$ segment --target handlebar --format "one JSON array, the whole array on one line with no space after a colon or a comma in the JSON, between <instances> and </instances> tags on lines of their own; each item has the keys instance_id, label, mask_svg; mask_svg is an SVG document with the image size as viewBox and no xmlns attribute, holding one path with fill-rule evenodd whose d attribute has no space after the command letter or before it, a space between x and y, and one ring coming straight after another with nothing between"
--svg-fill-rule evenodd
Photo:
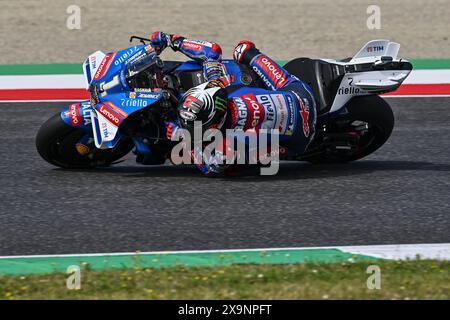
<instances>
[{"instance_id":1,"label":"handlebar","mask_svg":"<svg viewBox=\"0 0 450 320\"><path fill-rule=\"evenodd\" d=\"M146 38L137 36L135 36L134 35L130 37L129 41L130 43L135 39L139 40L142 44L146 45L147 43L145 42L151 42L151 39Z\"/></svg>"}]
</instances>

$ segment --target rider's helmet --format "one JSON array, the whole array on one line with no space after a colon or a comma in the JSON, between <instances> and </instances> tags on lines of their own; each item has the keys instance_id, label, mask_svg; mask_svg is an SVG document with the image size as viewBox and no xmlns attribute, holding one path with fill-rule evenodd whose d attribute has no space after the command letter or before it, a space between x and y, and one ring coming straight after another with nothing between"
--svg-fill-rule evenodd
<instances>
[{"instance_id":1,"label":"rider's helmet","mask_svg":"<svg viewBox=\"0 0 450 320\"><path fill-rule=\"evenodd\" d=\"M203 131L213 128L220 129L223 125L225 121L227 110L227 94L225 89L217 86L213 86L209 83L204 83L187 91L183 98L181 103L178 108L181 127L188 130L193 135L194 121L201 121Z\"/></svg>"}]
</instances>

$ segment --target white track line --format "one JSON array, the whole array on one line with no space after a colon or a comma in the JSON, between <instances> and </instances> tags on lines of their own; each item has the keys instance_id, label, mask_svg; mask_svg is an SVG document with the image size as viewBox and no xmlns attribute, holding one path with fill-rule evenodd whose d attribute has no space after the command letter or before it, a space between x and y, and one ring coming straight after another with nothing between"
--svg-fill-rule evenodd
<instances>
[{"instance_id":1,"label":"white track line","mask_svg":"<svg viewBox=\"0 0 450 320\"><path fill-rule=\"evenodd\" d=\"M140 252L97 253L89 254L33 255L11 256L0 256L0 259L33 258L50 258L59 257L63 258L74 257L95 257L147 255L180 254L215 253L250 252L268 251L266 252L279 251L308 250L337 249L347 253L358 254L388 259L414 259L419 254L422 258L450 260L450 243L440 243L436 244L412 244L390 245L345 246L313 247L298 247L276 248L235 249L213 250L158 251Z\"/></svg>"}]
</instances>

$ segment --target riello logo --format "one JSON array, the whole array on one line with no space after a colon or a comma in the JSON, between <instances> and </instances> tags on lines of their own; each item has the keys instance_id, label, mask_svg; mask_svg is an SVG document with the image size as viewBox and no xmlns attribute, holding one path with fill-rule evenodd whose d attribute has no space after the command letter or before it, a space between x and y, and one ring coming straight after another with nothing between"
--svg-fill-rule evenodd
<instances>
[{"instance_id":1,"label":"riello logo","mask_svg":"<svg viewBox=\"0 0 450 320\"><path fill-rule=\"evenodd\" d=\"M341 95L353 94L357 94L361 91L360 90L359 88L351 87L340 87L338 91L338 94Z\"/></svg>"}]
</instances>

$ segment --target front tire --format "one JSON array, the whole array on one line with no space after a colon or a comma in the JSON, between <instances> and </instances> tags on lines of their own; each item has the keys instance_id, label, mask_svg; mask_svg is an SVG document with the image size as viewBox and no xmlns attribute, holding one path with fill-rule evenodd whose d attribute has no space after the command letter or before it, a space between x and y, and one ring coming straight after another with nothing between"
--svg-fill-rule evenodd
<instances>
[{"instance_id":1,"label":"front tire","mask_svg":"<svg viewBox=\"0 0 450 320\"><path fill-rule=\"evenodd\" d=\"M351 145L350 149L329 148L324 152L305 158L305 160L314 163L343 163L357 160L363 158L379 149L388 139L392 132L395 122L392 110L388 103L383 99L375 95L353 98L346 107L348 112L344 117L335 122L343 121L344 125L337 130L335 124L326 125L332 128L331 132L338 135L346 134L346 130L354 135L361 134L357 138L357 143ZM354 124L361 126L365 126L363 134L356 131Z\"/></svg>"},{"instance_id":2,"label":"front tire","mask_svg":"<svg viewBox=\"0 0 450 320\"><path fill-rule=\"evenodd\" d=\"M64 168L76 169L91 168L102 166L107 166L121 158L131 151L133 145L131 140L127 138L121 139L114 148L104 150L96 149L88 154L83 156L76 150L75 145L86 133L80 129L75 128L68 125L63 121L59 113L46 121L40 128L36 137L36 148L41 157L49 163Z\"/></svg>"}]
</instances>

